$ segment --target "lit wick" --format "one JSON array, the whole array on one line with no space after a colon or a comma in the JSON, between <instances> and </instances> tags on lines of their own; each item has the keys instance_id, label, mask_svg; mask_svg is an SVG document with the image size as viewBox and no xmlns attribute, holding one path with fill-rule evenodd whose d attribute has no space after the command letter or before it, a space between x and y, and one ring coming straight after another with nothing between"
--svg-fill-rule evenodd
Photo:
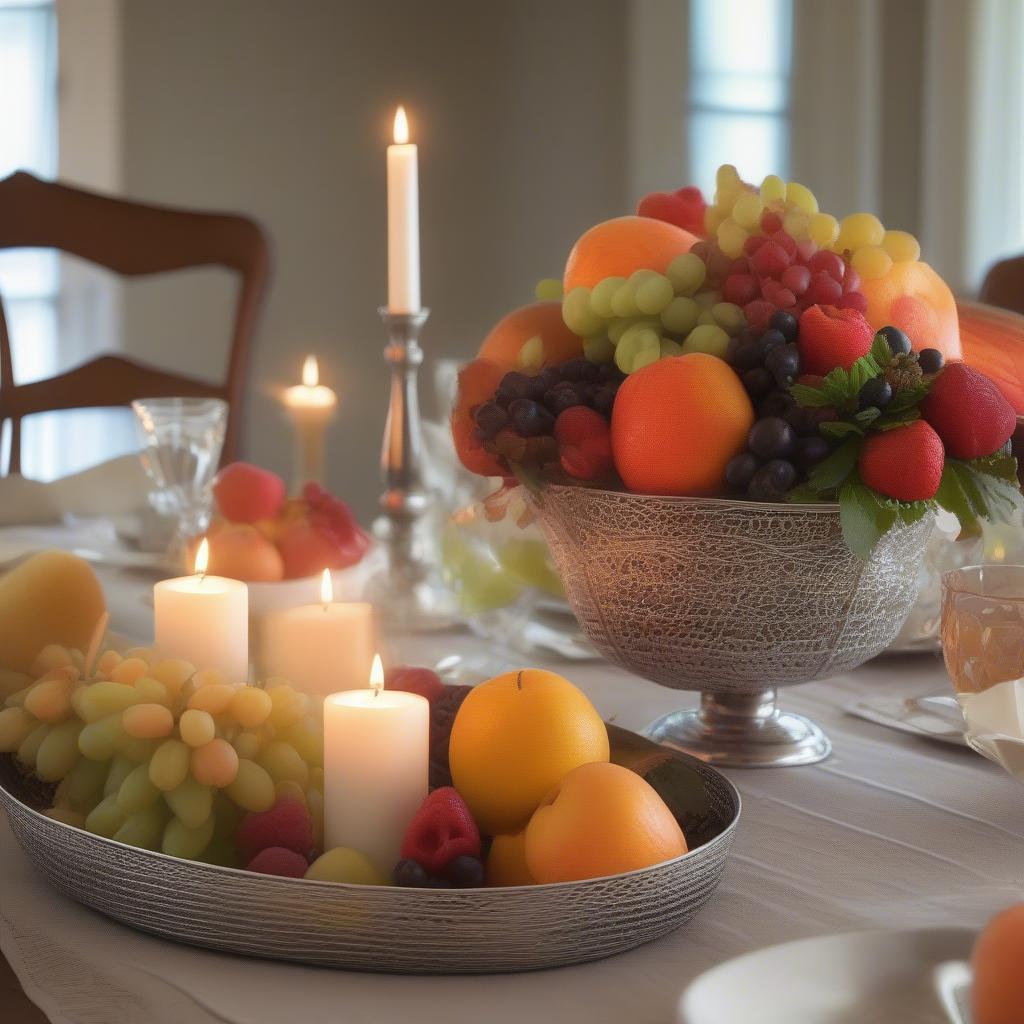
<instances>
[{"instance_id":1,"label":"lit wick","mask_svg":"<svg viewBox=\"0 0 1024 1024\"><path fill-rule=\"evenodd\" d=\"M204 582L207 571L209 559L209 548L208 539L204 537L196 553L194 569L199 578L200 583Z\"/></svg>"},{"instance_id":2,"label":"lit wick","mask_svg":"<svg viewBox=\"0 0 1024 1024\"><path fill-rule=\"evenodd\" d=\"M374 697L378 698L383 690L384 684L384 671L379 653L374 655L370 675L370 685L374 692Z\"/></svg>"},{"instance_id":3,"label":"lit wick","mask_svg":"<svg viewBox=\"0 0 1024 1024\"><path fill-rule=\"evenodd\" d=\"M326 614L333 599L333 587L331 575L329 569L325 568L322 573L320 591L320 596L323 610Z\"/></svg>"}]
</instances>

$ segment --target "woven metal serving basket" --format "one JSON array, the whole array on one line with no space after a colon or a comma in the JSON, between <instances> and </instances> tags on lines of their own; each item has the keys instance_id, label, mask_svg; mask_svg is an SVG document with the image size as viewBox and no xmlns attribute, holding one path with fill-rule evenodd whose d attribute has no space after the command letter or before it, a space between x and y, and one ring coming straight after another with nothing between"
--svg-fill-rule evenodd
<instances>
[{"instance_id":1,"label":"woven metal serving basket","mask_svg":"<svg viewBox=\"0 0 1024 1024\"><path fill-rule=\"evenodd\" d=\"M473 973L523 971L605 958L662 936L690 919L712 895L721 878L740 812L739 793L723 775L696 760L675 754L658 766L659 792L675 792L678 798L666 797L692 846L688 854L643 870L586 881L499 889L433 890L339 884L275 877L183 860L121 844L57 822L34 809L48 802L16 769L10 757L0 756L0 799L22 848L48 880L66 895L125 924L173 940L239 954L344 968L401 973ZM639 737L619 731L631 744L658 749Z\"/></svg>"},{"instance_id":2,"label":"woven metal serving basket","mask_svg":"<svg viewBox=\"0 0 1024 1024\"><path fill-rule=\"evenodd\" d=\"M930 513L909 526L898 525L885 534L867 559L858 558L845 544L837 505L785 505L721 499L652 496L553 484L530 494L569 600L581 626L600 653L614 663L666 687L702 691L702 708L696 712L674 712L646 733L716 763L743 767L811 763L827 756L830 746L822 731L801 716L777 712L775 689L848 671L884 650L894 639L916 600L918 570L934 522Z\"/></svg>"}]
</instances>

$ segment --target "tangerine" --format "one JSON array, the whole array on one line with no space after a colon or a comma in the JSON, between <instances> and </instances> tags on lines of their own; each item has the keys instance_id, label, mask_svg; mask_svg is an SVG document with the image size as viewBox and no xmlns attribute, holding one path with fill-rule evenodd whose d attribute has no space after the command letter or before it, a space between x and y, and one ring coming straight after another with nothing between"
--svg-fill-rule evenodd
<instances>
[{"instance_id":1,"label":"tangerine","mask_svg":"<svg viewBox=\"0 0 1024 1024\"><path fill-rule=\"evenodd\" d=\"M547 792L571 770L588 762L609 760L608 733L596 709L582 691L560 675L540 669L526 669L505 673L475 687L464 700L453 723L449 747L449 762L454 785L466 802L483 832L492 835L508 835L522 830Z\"/></svg>"},{"instance_id":2,"label":"tangerine","mask_svg":"<svg viewBox=\"0 0 1024 1024\"><path fill-rule=\"evenodd\" d=\"M699 240L697 236L673 224L647 217L623 216L602 222L588 229L576 242L568 256L564 276L564 291L567 296L577 286L592 288L607 277L628 277L637 269L651 269L663 275L674 257L687 252Z\"/></svg>"},{"instance_id":3,"label":"tangerine","mask_svg":"<svg viewBox=\"0 0 1024 1024\"><path fill-rule=\"evenodd\" d=\"M561 301L545 301L531 304L512 311L501 319L486 336L477 354L478 358L489 360L506 369L535 369L558 364L583 355L582 340L570 331L563 319ZM540 338L540 344L524 351L524 346L534 338Z\"/></svg>"},{"instance_id":4,"label":"tangerine","mask_svg":"<svg viewBox=\"0 0 1024 1024\"><path fill-rule=\"evenodd\" d=\"M618 390L612 417L612 444L615 466L627 487L634 492L662 495L715 495L726 490L725 469L731 459L744 450L748 433L755 420L753 406L736 373L722 359L703 353L691 353L659 360L629 375Z\"/></svg>"},{"instance_id":5,"label":"tangerine","mask_svg":"<svg viewBox=\"0 0 1024 1024\"><path fill-rule=\"evenodd\" d=\"M525 848L528 869L538 883L553 883L612 875L648 867L687 853L687 842L673 814L653 787L637 774L615 763L592 763L572 770L546 795L527 825Z\"/></svg>"},{"instance_id":6,"label":"tangerine","mask_svg":"<svg viewBox=\"0 0 1024 1024\"><path fill-rule=\"evenodd\" d=\"M535 880L530 873L526 862L525 849L525 830L511 835L494 835L486 862L486 885L491 886L511 886L535 884Z\"/></svg>"}]
</instances>

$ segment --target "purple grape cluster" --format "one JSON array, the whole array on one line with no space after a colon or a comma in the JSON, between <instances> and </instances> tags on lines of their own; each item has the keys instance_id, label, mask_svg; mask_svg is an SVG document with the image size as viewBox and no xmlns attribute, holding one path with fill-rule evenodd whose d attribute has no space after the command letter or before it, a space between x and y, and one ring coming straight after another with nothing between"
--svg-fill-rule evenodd
<instances>
[{"instance_id":1,"label":"purple grape cluster","mask_svg":"<svg viewBox=\"0 0 1024 1024\"><path fill-rule=\"evenodd\" d=\"M740 378L756 409L757 418L748 436L747 450L731 460L726 469L727 484L736 492L743 492L753 500L776 502L783 500L786 492L806 478L807 471L831 453L831 445L820 435L819 424L839 417L833 407L807 408L798 405L788 390L801 373L801 360L797 344L799 323L793 314L780 310L772 315L767 330L760 333L748 327L737 337L729 353L729 362Z\"/></svg>"}]
</instances>

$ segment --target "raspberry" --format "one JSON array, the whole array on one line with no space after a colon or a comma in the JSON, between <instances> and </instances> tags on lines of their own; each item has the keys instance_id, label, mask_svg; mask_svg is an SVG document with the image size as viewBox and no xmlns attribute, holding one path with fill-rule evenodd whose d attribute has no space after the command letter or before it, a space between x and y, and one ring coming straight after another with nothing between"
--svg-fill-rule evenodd
<instances>
[{"instance_id":1,"label":"raspberry","mask_svg":"<svg viewBox=\"0 0 1024 1024\"><path fill-rule=\"evenodd\" d=\"M824 375L837 366L849 369L857 359L869 352L874 338L874 332L861 313L848 309L841 309L827 305L812 305L801 316L798 340L803 372Z\"/></svg>"},{"instance_id":2,"label":"raspberry","mask_svg":"<svg viewBox=\"0 0 1024 1024\"><path fill-rule=\"evenodd\" d=\"M304 856L288 848L273 846L262 850L258 853L247 863L246 870L261 873L285 877L303 878L309 865Z\"/></svg>"},{"instance_id":3,"label":"raspberry","mask_svg":"<svg viewBox=\"0 0 1024 1024\"><path fill-rule=\"evenodd\" d=\"M431 875L440 875L450 862L460 856L480 857L481 843L479 830L466 803L454 788L449 786L434 791L428 795L412 820L404 836L400 852L401 858L415 860Z\"/></svg>"},{"instance_id":4,"label":"raspberry","mask_svg":"<svg viewBox=\"0 0 1024 1024\"><path fill-rule=\"evenodd\" d=\"M591 480L600 477L611 470L613 463L611 447L610 428L607 420L594 410L584 406L575 406L561 413L555 423L554 433L559 445L560 461L564 472L578 479Z\"/></svg>"},{"instance_id":5,"label":"raspberry","mask_svg":"<svg viewBox=\"0 0 1024 1024\"><path fill-rule=\"evenodd\" d=\"M305 805L293 800L278 800L270 810L262 812L251 812L243 818L236 833L236 843L244 860L251 860L262 851L273 848L284 848L297 854L307 855L313 846L313 832L309 812Z\"/></svg>"},{"instance_id":6,"label":"raspberry","mask_svg":"<svg viewBox=\"0 0 1024 1024\"><path fill-rule=\"evenodd\" d=\"M925 420L916 420L905 426L869 435L861 450L858 465L861 478L866 486L886 496L907 502L932 499L938 490L944 467L944 452L942 440Z\"/></svg>"},{"instance_id":7,"label":"raspberry","mask_svg":"<svg viewBox=\"0 0 1024 1024\"><path fill-rule=\"evenodd\" d=\"M990 455L999 450L1013 435L1016 425L1016 415L1014 409L992 381L986 376L962 363L949 363L934 380L930 392L921 405L921 413L941 438L949 454L956 458L969 460Z\"/></svg>"}]
</instances>

